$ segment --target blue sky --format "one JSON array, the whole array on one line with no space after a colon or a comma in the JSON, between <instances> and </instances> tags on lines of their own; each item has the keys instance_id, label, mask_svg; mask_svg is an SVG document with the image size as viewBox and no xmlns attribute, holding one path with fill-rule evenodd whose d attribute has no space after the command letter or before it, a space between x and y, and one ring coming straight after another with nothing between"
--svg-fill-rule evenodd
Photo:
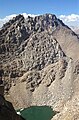
<instances>
[{"instance_id":1,"label":"blue sky","mask_svg":"<svg viewBox=\"0 0 79 120\"><path fill-rule=\"evenodd\" d=\"M63 14L65 15L74 14L72 13L77 14L79 14L79 6L78 8L79 4L79 0L0 0L0 18L4 18L5 16L10 15L15 13L16 14L23 13L38 14L51 13L55 13L53 14L59 15Z\"/></svg>"}]
</instances>

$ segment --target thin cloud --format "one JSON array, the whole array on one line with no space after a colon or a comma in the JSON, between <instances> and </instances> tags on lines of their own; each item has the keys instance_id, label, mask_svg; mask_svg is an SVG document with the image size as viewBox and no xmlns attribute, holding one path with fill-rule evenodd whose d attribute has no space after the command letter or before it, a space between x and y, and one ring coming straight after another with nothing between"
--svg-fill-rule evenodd
<instances>
[{"instance_id":1,"label":"thin cloud","mask_svg":"<svg viewBox=\"0 0 79 120\"><path fill-rule=\"evenodd\" d=\"M75 14L73 14L69 15L65 16L67 15L60 15L59 18L60 19L67 25L74 31L77 31L79 28L79 15Z\"/></svg>"},{"instance_id":2,"label":"thin cloud","mask_svg":"<svg viewBox=\"0 0 79 120\"><path fill-rule=\"evenodd\" d=\"M0 29L3 25L4 24L17 15L15 14L10 15L5 17L6 18L0 19Z\"/></svg>"},{"instance_id":3,"label":"thin cloud","mask_svg":"<svg viewBox=\"0 0 79 120\"><path fill-rule=\"evenodd\" d=\"M59 18L63 20L65 22L72 22L76 21L74 22L79 21L79 15L75 14L72 14L70 15L65 16L67 15L60 15Z\"/></svg>"}]
</instances>

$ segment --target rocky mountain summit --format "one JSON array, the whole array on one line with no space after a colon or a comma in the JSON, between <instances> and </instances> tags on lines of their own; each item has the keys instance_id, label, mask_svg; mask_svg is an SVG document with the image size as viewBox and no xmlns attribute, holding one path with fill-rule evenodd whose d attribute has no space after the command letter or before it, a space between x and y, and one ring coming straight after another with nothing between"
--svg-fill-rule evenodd
<instances>
[{"instance_id":1,"label":"rocky mountain summit","mask_svg":"<svg viewBox=\"0 0 79 120\"><path fill-rule=\"evenodd\" d=\"M79 113L78 111L79 107L78 103L79 99L78 85L79 86L79 54L79 39L78 35L74 32L53 14L44 14L46 15L35 16L37 17L33 17L27 16L29 17L25 19L22 15L19 15L14 18L7 23L3 25L3 26L0 31L0 69L3 69L4 73L3 78L4 76L5 94L6 98L14 104L15 108L22 108L34 105L45 105L52 106L52 108L56 111L58 111L58 115L54 116L52 120L72 120L76 119L78 120ZM73 116L71 113L73 113L74 112Z\"/></svg>"},{"instance_id":2,"label":"rocky mountain summit","mask_svg":"<svg viewBox=\"0 0 79 120\"><path fill-rule=\"evenodd\" d=\"M47 15L36 16L38 17L33 18L29 16L28 17L27 19L23 19L25 18L21 15L18 16L14 18L7 23L3 26L1 31L0 32L0 60L2 65L4 62L5 76L5 80L7 76L9 80L11 77L12 79L16 79L17 77L21 77L24 73L30 70L41 70L46 66L53 63L58 60L59 57L64 57L65 55L56 39L56 38L53 37L51 32L53 32L57 27L58 26L64 25L65 26L61 21L57 19L55 15L49 14L45 14Z\"/></svg>"}]
</instances>

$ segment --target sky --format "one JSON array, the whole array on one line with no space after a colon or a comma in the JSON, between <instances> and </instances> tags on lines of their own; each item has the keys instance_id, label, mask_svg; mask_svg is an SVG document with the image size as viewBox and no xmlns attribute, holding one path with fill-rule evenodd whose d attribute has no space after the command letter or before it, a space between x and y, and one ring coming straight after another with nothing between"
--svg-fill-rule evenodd
<instances>
[{"instance_id":1,"label":"sky","mask_svg":"<svg viewBox=\"0 0 79 120\"><path fill-rule=\"evenodd\" d=\"M5 20L7 15L7 20L9 15L10 18L10 15L18 14L22 13L33 14L37 15L40 14L50 13L54 14L63 20L64 18L65 20L64 19L65 23L67 20L67 16L69 20L70 19L72 18L76 19L73 17L76 17L79 21L79 6L78 8L79 4L79 0L0 0L0 23L3 22L4 18ZM69 18L70 15L71 18Z\"/></svg>"},{"instance_id":2,"label":"sky","mask_svg":"<svg viewBox=\"0 0 79 120\"><path fill-rule=\"evenodd\" d=\"M55 15L59 15L63 14L68 15L73 13L75 14L79 14L79 6L78 8L79 4L79 0L0 0L0 18L2 18L8 15L13 14L25 13L36 14L52 13L57 14Z\"/></svg>"}]
</instances>

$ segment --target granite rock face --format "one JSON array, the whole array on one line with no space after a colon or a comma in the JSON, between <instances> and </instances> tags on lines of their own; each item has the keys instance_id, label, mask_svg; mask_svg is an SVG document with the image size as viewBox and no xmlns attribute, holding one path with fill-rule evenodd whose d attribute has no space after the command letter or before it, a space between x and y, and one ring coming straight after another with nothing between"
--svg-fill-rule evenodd
<instances>
[{"instance_id":1,"label":"granite rock face","mask_svg":"<svg viewBox=\"0 0 79 120\"><path fill-rule=\"evenodd\" d=\"M14 18L4 25L0 31L0 61L1 69L3 69L4 73L3 77L5 88L5 94L6 98L12 102L15 107L15 108L28 107L26 106L37 105L47 105L52 106L55 111L61 112L56 115L53 119L60 120L73 120L79 117L77 117L79 113L78 112L74 113L73 117L69 116L73 110L75 111L79 109L79 108L78 104L76 105L78 102L79 98L76 97L79 95L78 88L79 82L79 38L77 34L73 32L73 31L54 15L50 14L46 14L44 15L37 16L33 18L29 16L25 19L22 15L19 15ZM72 107L68 108L70 107L72 103L73 109L72 111ZM70 110L70 114L69 113Z\"/></svg>"}]
</instances>

